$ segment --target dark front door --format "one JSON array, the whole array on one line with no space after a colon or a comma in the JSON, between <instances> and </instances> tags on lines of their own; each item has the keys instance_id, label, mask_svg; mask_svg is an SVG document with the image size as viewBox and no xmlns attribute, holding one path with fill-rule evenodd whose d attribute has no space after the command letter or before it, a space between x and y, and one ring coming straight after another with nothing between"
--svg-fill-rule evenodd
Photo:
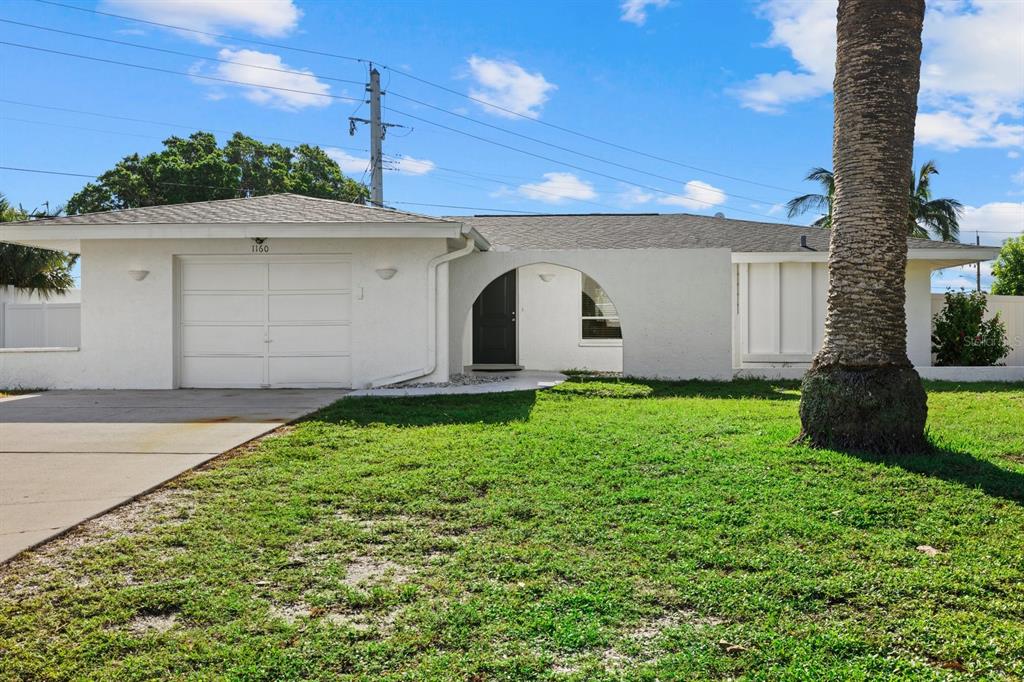
<instances>
[{"instance_id":1,"label":"dark front door","mask_svg":"<svg viewBox=\"0 0 1024 682\"><path fill-rule=\"evenodd\" d=\"M516 307L516 271L512 270L496 279L487 286L474 303L473 310L473 364L516 364L516 331L515 327Z\"/></svg>"}]
</instances>

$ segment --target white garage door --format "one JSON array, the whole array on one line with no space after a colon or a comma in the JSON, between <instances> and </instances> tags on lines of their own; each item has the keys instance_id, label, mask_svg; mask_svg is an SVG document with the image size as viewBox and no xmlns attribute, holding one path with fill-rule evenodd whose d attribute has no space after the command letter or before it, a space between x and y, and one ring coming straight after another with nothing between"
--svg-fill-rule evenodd
<instances>
[{"instance_id":1,"label":"white garage door","mask_svg":"<svg viewBox=\"0 0 1024 682\"><path fill-rule=\"evenodd\" d=\"M240 259L195 257L182 259L180 273L180 384L184 387L351 387L350 331L351 293L351 269L348 257L257 257Z\"/></svg>"}]
</instances>

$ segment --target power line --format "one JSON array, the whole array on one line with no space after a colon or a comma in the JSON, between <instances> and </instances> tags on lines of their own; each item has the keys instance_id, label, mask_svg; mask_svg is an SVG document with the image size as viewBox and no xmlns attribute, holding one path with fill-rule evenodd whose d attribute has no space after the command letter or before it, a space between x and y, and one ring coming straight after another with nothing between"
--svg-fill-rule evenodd
<instances>
[{"instance_id":1,"label":"power line","mask_svg":"<svg viewBox=\"0 0 1024 682\"><path fill-rule=\"evenodd\" d=\"M286 74L308 76L314 75L300 70L278 68L241 62L163 48L76 32L0 18L0 22L56 33L135 48L203 60ZM316 75L315 78L336 82L364 86L365 82L328 76Z\"/></svg>"},{"instance_id":2,"label":"power line","mask_svg":"<svg viewBox=\"0 0 1024 682\"><path fill-rule=\"evenodd\" d=\"M389 110L394 114L405 116L442 129L472 138L489 144L583 172L668 196L687 200L713 207L721 204L701 199L677 194L658 188L573 164L499 142L439 123L405 112L393 108ZM773 220L776 219L772 216L731 206L731 210Z\"/></svg>"},{"instance_id":3,"label":"power line","mask_svg":"<svg viewBox=\"0 0 1024 682\"><path fill-rule=\"evenodd\" d=\"M676 178L656 173L560 145L496 125L396 92L389 92L391 96L468 121L538 144L543 145L601 163L670 182L684 185L686 181ZM0 22L46 31L141 49L205 60L294 75L309 76L307 72L297 70L268 67L190 53L154 47L131 42L112 39L0 18ZM734 198L761 203L772 204L777 202L719 190L724 194ZM316 75L319 79L363 86L363 82L321 75ZM363 100L359 100L357 108L363 104Z\"/></svg>"},{"instance_id":4,"label":"power line","mask_svg":"<svg viewBox=\"0 0 1024 682\"><path fill-rule=\"evenodd\" d=\"M464 210L485 211L489 211L527 215L536 215L536 213L527 211L482 207L475 207L455 205L414 202L403 201L385 201L389 204L410 205Z\"/></svg>"},{"instance_id":5,"label":"power line","mask_svg":"<svg viewBox=\"0 0 1024 682\"><path fill-rule=\"evenodd\" d=\"M201 74L178 71L151 66L78 54L6 41L0 41L0 45L5 45L18 48L72 57L97 62L177 75L262 89L267 89L347 101L360 101L360 99L352 97L327 93L319 93L311 91L235 80Z\"/></svg>"},{"instance_id":6,"label":"power line","mask_svg":"<svg viewBox=\"0 0 1024 682\"><path fill-rule=\"evenodd\" d=\"M721 204L693 197L689 197L580 166L512 146L417 116L391 108L392 112L436 127L542 160L644 189L671 197L676 197L711 207ZM265 85L199 75L125 62L94 57L5 41L0 41L0 45L5 45L99 62L191 77L195 77L259 88L263 88L351 101L360 101L355 98L282 87ZM731 206L731 210L773 220L773 216Z\"/></svg>"},{"instance_id":7,"label":"power line","mask_svg":"<svg viewBox=\"0 0 1024 682\"><path fill-rule=\"evenodd\" d=\"M81 173L6 166L0 166L0 171L8 171L62 176L77 177L92 179L96 179L100 176ZM229 187L202 185L190 183L182 183L170 181L164 181L146 180L154 184L161 185L185 187L223 191L229 191L237 194L241 192L243 188L238 188L234 189Z\"/></svg>"},{"instance_id":8,"label":"power line","mask_svg":"<svg viewBox=\"0 0 1024 682\"><path fill-rule=\"evenodd\" d=\"M644 170L636 167L610 160L584 152L579 151L531 136L520 133L453 111L395 92L388 92L390 96L395 97L481 125L517 137L539 144L605 164L670 182L685 185L686 181L676 178ZM731 197L761 203L773 204L777 202L719 190L724 194Z\"/></svg>"},{"instance_id":9,"label":"power line","mask_svg":"<svg viewBox=\"0 0 1024 682\"><path fill-rule=\"evenodd\" d=\"M187 129L195 131L206 131L230 135L240 131L201 126L106 114L105 113L19 101L4 98L0 98L0 103L5 103L34 108L99 117L103 118ZM267 135L255 134L258 138L298 144L315 144L322 147L331 147L349 151L368 152L366 148L347 147L329 143L321 143L305 140ZM24 119L11 118L10 120L18 120L35 124L74 128L75 126ZM120 135L134 135L126 132L84 128L92 131Z\"/></svg>"},{"instance_id":10,"label":"power line","mask_svg":"<svg viewBox=\"0 0 1024 682\"><path fill-rule=\"evenodd\" d=\"M47 0L35 0L41 3L94 14L180 31L189 32L210 37L242 42L315 55L331 57L356 62L367 62L365 59L328 52L288 46L259 40L205 31L122 15L114 13Z\"/></svg>"},{"instance_id":11,"label":"power line","mask_svg":"<svg viewBox=\"0 0 1024 682\"><path fill-rule=\"evenodd\" d=\"M620 150L672 165L735 181L796 194L797 190L743 178L641 151L566 127L544 121L511 109L484 100L394 67L378 63L381 68L427 85L472 101L495 110L563 132ZM203 31L196 29L147 20L48 0L35 0L41 3L109 17L202 35L303 53L329 57L369 64L370 60L324 51L295 47L283 44Z\"/></svg>"}]
</instances>

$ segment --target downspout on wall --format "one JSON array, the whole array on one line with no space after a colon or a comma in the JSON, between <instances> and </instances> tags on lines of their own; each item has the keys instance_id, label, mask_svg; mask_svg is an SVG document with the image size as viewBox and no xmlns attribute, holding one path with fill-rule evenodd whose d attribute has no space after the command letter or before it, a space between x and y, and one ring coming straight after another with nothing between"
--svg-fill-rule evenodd
<instances>
[{"instance_id":1,"label":"downspout on wall","mask_svg":"<svg viewBox=\"0 0 1024 682\"><path fill-rule=\"evenodd\" d=\"M434 373L438 364L437 321L437 287L438 269L444 264L468 255L478 248L485 251L491 246L476 230L463 231L464 246L458 250L435 257L427 264L427 312L428 322L426 360L425 365L418 369L396 375L380 378L371 382L370 387L374 388L427 376Z\"/></svg>"}]
</instances>

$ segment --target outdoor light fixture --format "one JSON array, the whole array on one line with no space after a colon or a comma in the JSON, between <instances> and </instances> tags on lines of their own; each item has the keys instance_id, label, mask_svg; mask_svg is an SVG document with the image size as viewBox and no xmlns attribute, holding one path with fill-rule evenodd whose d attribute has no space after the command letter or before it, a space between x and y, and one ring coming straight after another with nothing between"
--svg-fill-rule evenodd
<instances>
[{"instance_id":1,"label":"outdoor light fixture","mask_svg":"<svg viewBox=\"0 0 1024 682\"><path fill-rule=\"evenodd\" d=\"M394 277L397 272L397 268L380 268L375 271L378 276L383 280L389 280Z\"/></svg>"},{"instance_id":2,"label":"outdoor light fixture","mask_svg":"<svg viewBox=\"0 0 1024 682\"><path fill-rule=\"evenodd\" d=\"M137 281L141 281L145 279L148 275L150 271L142 269L132 269L128 271L130 276Z\"/></svg>"},{"instance_id":3,"label":"outdoor light fixture","mask_svg":"<svg viewBox=\"0 0 1024 682\"><path fill-rule=\"evenodd\" d=\"M557 276L553 273L542 273L538 275L543 282L549 282L553 280Z\"/></svg>"}]
</instances>

